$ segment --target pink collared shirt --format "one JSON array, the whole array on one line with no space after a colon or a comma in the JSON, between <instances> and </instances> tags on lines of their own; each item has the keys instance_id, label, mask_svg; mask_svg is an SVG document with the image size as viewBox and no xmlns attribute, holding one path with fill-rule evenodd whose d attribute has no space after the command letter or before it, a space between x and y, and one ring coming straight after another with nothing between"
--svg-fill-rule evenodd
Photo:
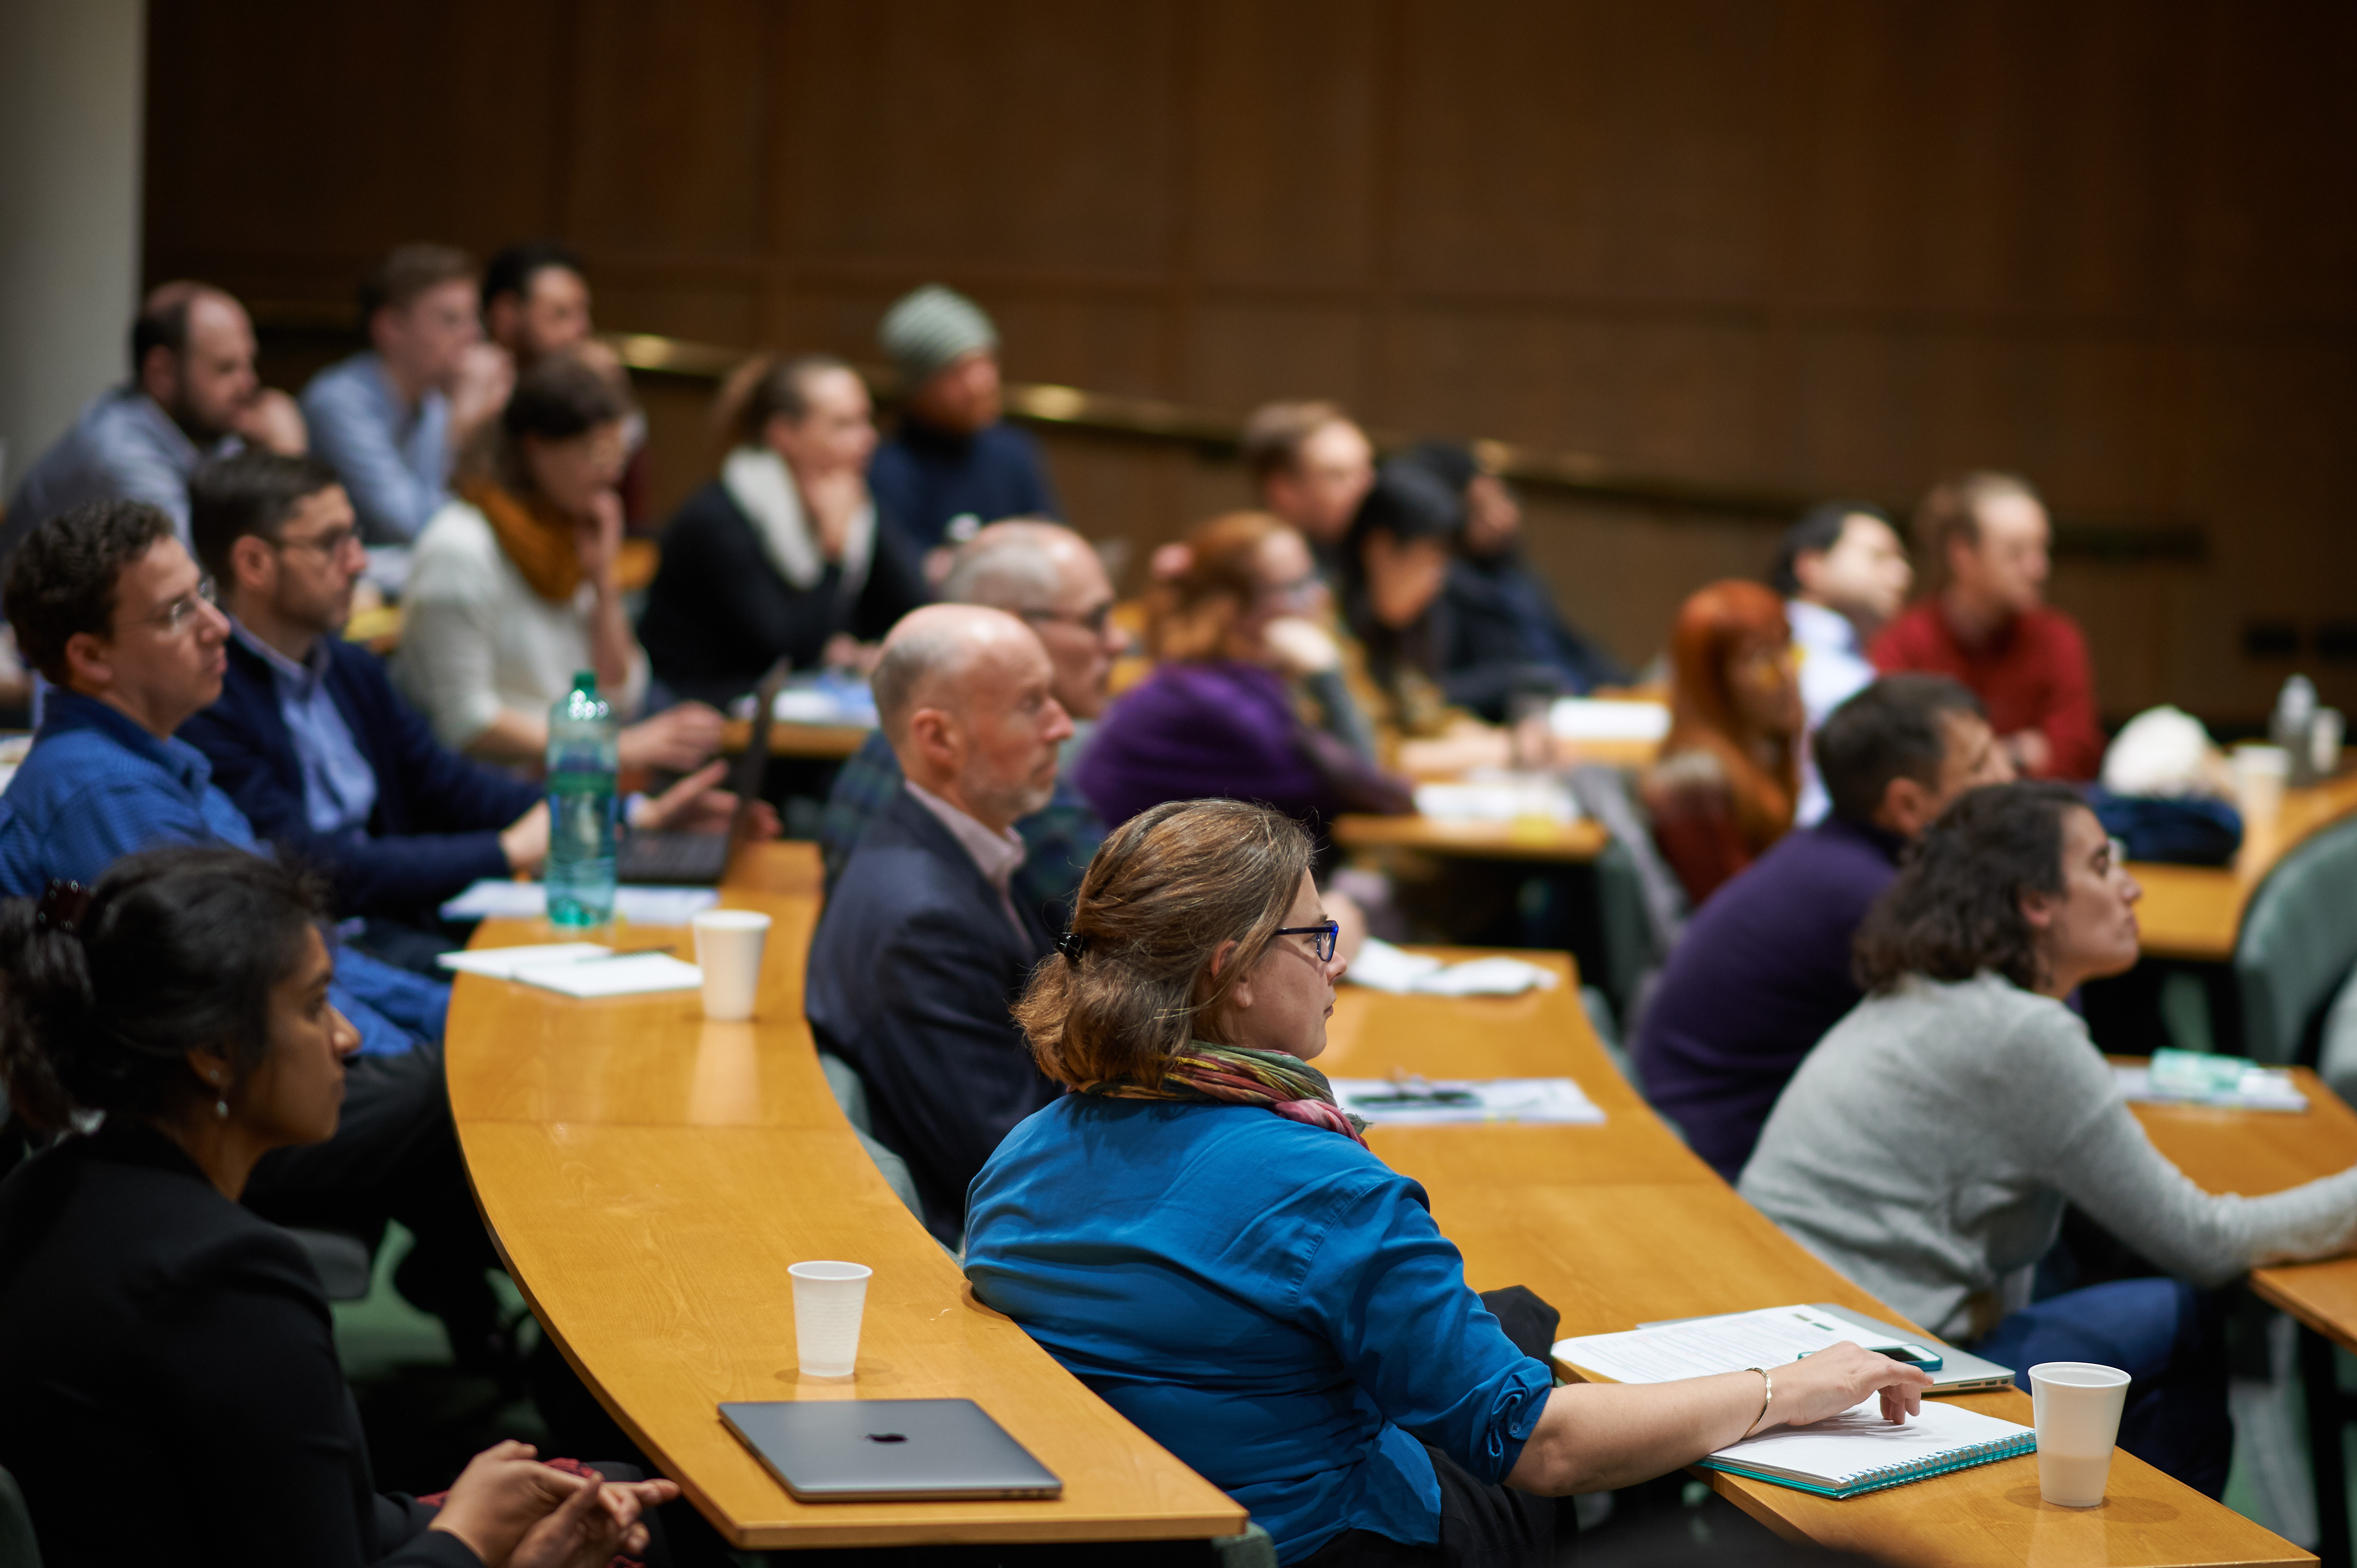
<instances>
[{"instance_id":1,"label":"pink collared shirt","mask_svg":"<svg viewBox=\"0 0 2357 1568\"><path fill-rule=\"evenodd\" d=\"M1010 888L1012 875L1028 856L1023 840L1010 829L992 830L963 810L909 780L903 779L909 793L946 827L997 894L1002 907L1017 935L1028 943L1031 938L1012 903Z\"/></svg>"}]
</instances>

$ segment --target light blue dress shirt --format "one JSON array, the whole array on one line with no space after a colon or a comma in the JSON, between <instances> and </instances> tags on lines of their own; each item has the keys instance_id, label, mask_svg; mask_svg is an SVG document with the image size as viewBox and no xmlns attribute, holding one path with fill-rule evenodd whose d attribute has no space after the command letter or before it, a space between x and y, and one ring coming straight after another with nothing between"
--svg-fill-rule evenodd
<instances>
[{"instance_id":1,"label":"light blue dress shirt","mask_svg":"<svg viewBox=\"0 0 2357 1568\"><path fill-rule=\"evenodd\" d=\"M1867 657L1856 624L1837 611L1796 598L1786 603L1794 644L1801 655L1799 683L1810 738L1834 710L1877 678L1876 670ZM1795 826L1808 827L1824 819L1830 810L1830 799L1815 766L1813 746L1804 741L1802 750L1802 783Z\"/></svg>"},{"instance_id":2,"label":"light blue dress shirt","mask_svg":"<svg viewBox=\"0 0 2357 1568\"><path fill-rule=\"evenodd\" d=\"M378 786L374 771L325 685L330 653L324 641L314 646L310 658L301 664L292 660L232 618L232 635L271 670L274 688L301 768L307 822L315 833L332 835L363 832L376 802Z\"/></svg>"},{"instance_id":3,"label":"light blue dress shirt","mask_svg":"<svg viewBox=\"0 0 2357 1568\"><path fill-rule=\"evenodd\" d=\"M1014 1319L1065 1367L1142 1430L1243 1504L1275 1540L1279 1563L1297 1563L1347 1529L1366 1529L1412 1545L1437 1541L1441 1494L1427 1444L1488 1484L1512 1470L1543 1411L1553 1379L1546 1366L1522 1354L1464 1279L1461 1254L1436 1228L1424 1190L1357 1142L1254 1106L1118 1100L1068 1094L1015 1127L973 1182L968 1197L965 1271L978 1299Z\"/></svg>"},{"instance_id":4,"label":"light blue dress shirt","mask_svg":"<svg viewBox=\"0 0 2357 1568\"><path fill-rule=\"evenodd\" d=\"M207 459L238 451L243 443L232 435L200 448L154 400L134 386L106 392L86 407L74 426L27 472L9 504L5 545L7 549L39 522L86 501L124 498L153 504L169 515L183 544L189 540L188 478Z\"/></svg>"},{"instance_id":5,"label":"light blue dress shirt","mask_svg":"<svg viewBox=\"0 0 2357 1568\"><path fill-rule=\"evenodd\" d=\"M341 478L369 542L406 544L449 499L448 402L442 391L430 389L413 409L395 388L379 355L369 350L321 371L305 388L298 400L308 426L312 452L334 467Z\"/></svg>"}]
</instances>

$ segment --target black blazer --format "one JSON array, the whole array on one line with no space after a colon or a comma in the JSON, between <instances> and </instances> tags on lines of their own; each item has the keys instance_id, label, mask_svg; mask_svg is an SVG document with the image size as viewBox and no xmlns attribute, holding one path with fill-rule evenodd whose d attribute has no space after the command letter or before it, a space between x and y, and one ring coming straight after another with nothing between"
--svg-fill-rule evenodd
<instances>
[{"instance_id":1,"label":"black blazer","mask_svg":"<svg viewBox=\"0 0 2357 1568\"><path fill-rule=\"evenodd\" d=\"M805 1012L819 1047L849 1061L866 1080L877 1138L909 1163L932 1232L949 1244L963 1231L967 1187L1012 1126L1052 1101L1060 1088L1038 1071L1008 1009L1051 944L1036 914L1018 905L1019 939L997 895L948 829L903 786L867 827L824 908L813 941L805 983Z\"/></svg>"},{"instance_id":2,"label":"black blazer","mask_svg":"<svg viewBox=\"0 0 2357 1568\"><path fill-rule=\"evenodd\" d=\"M234 639L229 640L222 693L213 705L185 721L177 736L199 748L212 764L214 780L245 815L259 837L296 852L330 875L343 913L402 917L428 911L479 878L509 875L497 834L539 800L543 787L474 761L439 744L425 719L393 692L381 660L361 647L331 638L325 688L377 779L377 800L364 833L335 838L312 832L306 809L300 760L282 714L272 672L263 659Z\"/></svg>"},{"instance_id":3,"label":"black blazer","mask_svg":"<svg viewBox=\"0 0 2357 1568\"><path fill-rule=\"evenodd\" d=\"M692 495L663 532L661 561L638 630L654 675L678 695L721 704L753 689L779 658L788 659L796 670L815 667L827 639L842 631L864 642L879 639L902 615L926 601L920 568L900 531L879 515L867 577L856 597L844 594L840 567L829 565L810 590L797 589L770 564L752 522L717 479Z\"/></svg>"},{"instance_id":4,"label":"black blazer","mask_svg":"<svg viewBox=\"0 0 2357 1568\"><path fill-rule=\"evenodd\" d=\"M455 1535L426 1530L435 1511L406 1497L374 1492L363 1432L339 1364L328 1305L307 1255L288 1234L223 1197L178 1146L142 1123L120 1118L27 1161L0 1185L0 1461L22 1488L47 1568L137 1563L221 1565L224 1568L357 1568L363 1564L480 1568L479 1560Z\"/></svg>"}]
</instances>

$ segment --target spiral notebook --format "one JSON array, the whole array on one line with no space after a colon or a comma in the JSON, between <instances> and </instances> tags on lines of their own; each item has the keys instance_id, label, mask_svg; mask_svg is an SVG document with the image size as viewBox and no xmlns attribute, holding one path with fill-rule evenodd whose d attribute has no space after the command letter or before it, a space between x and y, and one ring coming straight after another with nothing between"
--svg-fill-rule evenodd
<instances>
[{"instance_id":1,"label":"spiral notebook","mask_svg":"<svg viewBox=\"0 0 2357 1568\"><path fill-rule=\"evenodd\" d=\"M1884 1421L1877 1395L1837 1415L1804 1427L1774 1429L1713 1453L1699 1465L1840 1499L2034 1452L2037 1441L2032 1428L1930 1399L1901 1425Z\"/></svg>"}]
</instances>

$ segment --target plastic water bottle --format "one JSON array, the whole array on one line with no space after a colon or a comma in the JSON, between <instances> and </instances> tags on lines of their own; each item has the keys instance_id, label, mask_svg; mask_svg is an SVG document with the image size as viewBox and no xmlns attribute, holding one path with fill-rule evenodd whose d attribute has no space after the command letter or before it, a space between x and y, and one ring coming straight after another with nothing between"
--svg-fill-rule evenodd
<instances>
[{"instance_id":1,"label":"plastic water bottle","mask_svg":"<svg viewBox=\"0 0 2357 1568\"><path fill-rule=\"evenodd\" d=\"M572 690L551 707L546 765L551 834L545 874L548 919L558 927L597 927L611 922L616 895L618 734L607 703L597 697L594 671L577 673Z\"/></svg>"}]
</instances>

